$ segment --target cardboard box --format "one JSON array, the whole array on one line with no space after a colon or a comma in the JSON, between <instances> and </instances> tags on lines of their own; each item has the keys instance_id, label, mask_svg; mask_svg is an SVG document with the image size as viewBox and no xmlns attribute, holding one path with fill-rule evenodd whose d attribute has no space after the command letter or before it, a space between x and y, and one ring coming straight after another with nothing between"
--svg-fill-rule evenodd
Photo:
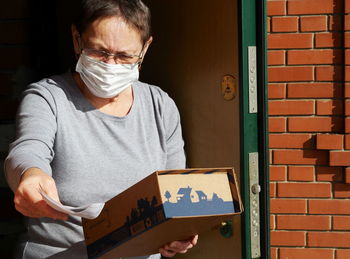
<instances>
[{"instance_id":1,"label":"cardboard box","mask_svg":"<svg viewBox=\"0 0 350 259\"><path fill-rule=\"evenodd\" d=\"M195 234L199 234L209 230L219 225L224 221L231 219L233 215L241 214L243 210L235 173L232 168L220 168L216 169L194 169L157 171L107 202L98 218L91 220L83 219L84 232L89 258L112 258L148 255L158 253L158 249L168 242L187 239Z\"/></svg>"}]
</instances>

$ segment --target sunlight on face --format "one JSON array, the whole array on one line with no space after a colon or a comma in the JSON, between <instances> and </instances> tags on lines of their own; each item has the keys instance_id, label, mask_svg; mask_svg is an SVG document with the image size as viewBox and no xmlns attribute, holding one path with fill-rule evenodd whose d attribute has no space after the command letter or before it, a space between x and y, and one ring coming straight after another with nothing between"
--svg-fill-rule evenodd
<instances>
[{"instance_id":1,"label":"sunlight on face","mask_svg":"<svg viewBox=\"0 0 350 259\"><path fill-rule=\"evenodd\" d=\"M126 23L122 18L113 16L113 17L102 18L95 21L87 27L86 31L82 34L82 38L84 45L84 47L97 49L106 51L112 53L122 53L126 54L139 55L143 47L141 37L139 32L134 28Z\"/></svg>"}]
</instances>

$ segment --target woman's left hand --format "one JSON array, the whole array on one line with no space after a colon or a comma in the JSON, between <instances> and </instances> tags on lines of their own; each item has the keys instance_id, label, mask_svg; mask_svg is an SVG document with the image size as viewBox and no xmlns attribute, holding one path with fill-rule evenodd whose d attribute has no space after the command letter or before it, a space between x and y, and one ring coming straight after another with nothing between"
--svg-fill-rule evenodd
<instances>
[{"instance_id":1,"label":"woman's left hand","mask_svg":"<svg viewBox=\"0 0 350 259\"><path fill-rule=\"evenodd\" d=\"M178 253L186 253L186 252L197 244L198 236L199 235L195 235L187 240L181 241L174 241L169 243L165 245L161 248L159 250L162 256L167 257L173 257Z\"/></svg>"}]
</instances>

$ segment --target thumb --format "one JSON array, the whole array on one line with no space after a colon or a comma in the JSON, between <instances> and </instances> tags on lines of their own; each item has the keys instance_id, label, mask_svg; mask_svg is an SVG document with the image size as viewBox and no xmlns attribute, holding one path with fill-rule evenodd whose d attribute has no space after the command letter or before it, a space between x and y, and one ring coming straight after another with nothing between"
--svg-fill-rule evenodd
<instances>
[{"instance_id":1,"label":"thumb","mask_svg":"<svg viewBox=\"0 0 350 259\"><path fill-rule=\"evenodd\" d=\"M52 180L50 179L49 181L44 184L40 184L40 187L41 191L48 195L49 197L58 202L61 203L59 197L56 185L53 179Z\"/></svg>"}]
</instances>

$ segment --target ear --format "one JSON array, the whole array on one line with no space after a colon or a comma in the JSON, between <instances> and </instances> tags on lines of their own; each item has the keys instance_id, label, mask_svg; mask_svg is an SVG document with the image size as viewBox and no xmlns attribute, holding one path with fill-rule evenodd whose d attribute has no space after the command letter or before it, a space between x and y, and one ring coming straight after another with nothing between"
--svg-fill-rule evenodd
<instances>
[{"instance_id":1,"label":"ear","mask_svg":"<svg viewBox=\"0 0 350 259\"><path fill-rule=\"evenodd\" d=\"M74 51L76 55L80 55L81 51L80 42L80 34L77 29L75 25L73 23L71 26L72 39L73 41Z\"/></svg>"},{"instance_id":2,"label":"ear","mask_svg":"<svg viewBox=\"0 0 350 259\"><path fill-rule=\"evenodd\" d=\"M148 49L153 40L153 39L152 35L146 42L144 45L143 52L143 58L145 56Z\"/></svg>"},{"instance_id":3,"label":"ear","mask_svg":"<svg viewBox=\"0 0 350 259\"><path fill-rule=\"evenodd\" d=\"M140 62L139 63L139 70L141 70L141 66L143 62L145 56L149 47L153 40L153 39L152 35L146 42L144 45L142 58Z\"/></svg>"}]
</instances>

